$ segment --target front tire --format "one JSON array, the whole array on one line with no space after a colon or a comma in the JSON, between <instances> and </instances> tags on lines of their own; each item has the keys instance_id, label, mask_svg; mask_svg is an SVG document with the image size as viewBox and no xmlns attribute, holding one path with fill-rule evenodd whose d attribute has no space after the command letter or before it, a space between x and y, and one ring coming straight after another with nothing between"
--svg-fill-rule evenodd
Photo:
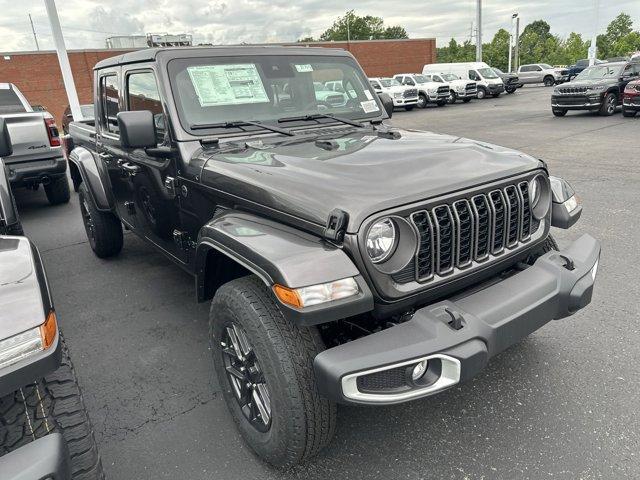
<instances>
[{"instance_id":1,"label":"front tire","mask_svg":"<svg viewBox=\"0 0 640 480\"><path fill-rule=\"evenodd\" d=\"M543 82L545 87L551 87L555 85L555 80L553 76L547 75L549 76L544 77Z\"/></svg>"},{"instance_id":2,"label":"front tire","mask_svg":"<svg viewBox=\"0 0 640 480\"><path fill-rule=\"evenodd\" d=\"M66 175L56 179L51 180L50 184L44 185L45 192L48 200L51 205L56 205L66 203L68 203L70 199L70 191L68 181Z\"/></svg>"},{"instance_id":3,"label":"front tire","mask_svg":"<svg viewBox=\"0 0 640 480\"><path fill-rule=\"evenodd\" d=\"M420 92L418 99L417 107L425 109L428 103L428 100L425 94L421 93Z\"/></svg>"},{"instance_id":4,"label":"front tire","mask_svg":"<svg viewBox=\"0 0 640 480\"><path fill-rule=\"evenodd\" d=\"M447 103L451 104L455 104L455 103L457 99L457 95L455 91L451 90L449 96L447 100Z\"/></svg>"},{"instance_id":5,"label":"front tire","mask_svg":"<svg viewBox=\"0 0 640 480\"><path fill-rule=\"evenodd\" d=\"M282 468L293 466L314 456L327 445L334 435L336 420L336 405L319 395L313 369L313 358L324 349L318 330L312 327L299 327L284 318L271 292L256 276L248 276L228 282L217 291L211 305L210 314L210 339L214 365L227 406L244 440L258 456L271 465ZM237 374L245 371L242 378ZM255 415L256 409L260 416Z\"/></svg>"},{"instance_id":6,"label":"front tire","mask_svg":"<svg viewBox=\"0 0 640 480\"><path fill-rule=\"evenodd\" d=\"M562 117L566 115L568 111L567 109L563 109L554 108L552 111L553 115L558 117Z\"/></svg>"},{"instance_id":7,"label":"front tire","mask_svg":"<svg viewBox=\"0 0 640 480\"><path fill-rule=\"evenodd\" d=\"M60 336L62 344L62 355L61 364L55 371L0 399L0 456L15 450L37 439L56 432L61 433L69 450L72 475L72 480L103 480L104 475L92 428L64 339Z\"/></svg>"},{"instance_id":8,"label":"front tire","mask_svg":"<svg viewBox=\"0 0 640 480\"><path fill-rule=\"evenodd\" d=\"M121 251L123 244L123 236L122 225L120 221L113 213L100 211L96 209L89 195L86 184L84 182L80 184L78 194L82 218L90 245L95 254L100 258L105 258L116 255Z\"/></svg>"},{"instance_id":9,"label":"front tire","mask_svg":"<svg viewBox=\"0 0 640 480\"><path fill-rule=\"evenodd\" d=\"M477 97L478 99L482 99L486 98L487 94L488 94L487 90L483 87L479 87L477 93Z\"/></svg>"},{"instance_id":10,"label":"front tire","mask_svg":"<svg viewBox=\"0 0 640 480\"><path fill-rule=\"evenodd\" d=\"M605 97L601 106L598 113L602 116L610 116L614 114L616 109L617 101L617 96L613 93L608 93Z\"/></svg>"}]
</instances>

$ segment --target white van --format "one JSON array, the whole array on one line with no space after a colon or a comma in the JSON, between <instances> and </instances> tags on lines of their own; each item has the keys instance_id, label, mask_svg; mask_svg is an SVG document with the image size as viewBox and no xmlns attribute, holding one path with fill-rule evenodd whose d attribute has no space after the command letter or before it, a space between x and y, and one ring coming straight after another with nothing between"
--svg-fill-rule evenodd
<instances>
[{"instance_id":1,"label":"white van","mask_svg":"<svg viewBox=\"0 0 640 480\"><path fill-rule=\"evenodd\" d=\"M452 73L465 80L471 80L477 82L477 97L481 99L491 95L496 98L505 90L503 81L485 62L466 62L464 63L446 63L428 64L423 67L423 74L446 73Z\"/></svg>"}]
</instances>

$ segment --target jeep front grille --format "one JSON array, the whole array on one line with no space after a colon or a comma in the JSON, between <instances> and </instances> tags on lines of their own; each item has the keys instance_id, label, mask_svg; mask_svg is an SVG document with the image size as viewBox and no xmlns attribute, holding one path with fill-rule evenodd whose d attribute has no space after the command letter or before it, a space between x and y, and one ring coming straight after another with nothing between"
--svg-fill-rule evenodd
<instances>
[{"instance_id":1,"label":"jeep front grille","mask_svg":"<svg viewBox=\"0 0 640 480\"><path fill-rule=\"evenodd\" d=\"M418 251L413 261L401 271L392 276L397 283L406 283L410 281L426 282L437 276L445 276L457 269L465 269L477 262L483 262L494 256L500 255L507 249L514 250L530 239L534 229L538 228L538 222L534 225L530 206L528 184L525 180L515 184L507 185L490 191L411 213L409 219L416 229L419 239Z\"/></svg>"}]
</instances>

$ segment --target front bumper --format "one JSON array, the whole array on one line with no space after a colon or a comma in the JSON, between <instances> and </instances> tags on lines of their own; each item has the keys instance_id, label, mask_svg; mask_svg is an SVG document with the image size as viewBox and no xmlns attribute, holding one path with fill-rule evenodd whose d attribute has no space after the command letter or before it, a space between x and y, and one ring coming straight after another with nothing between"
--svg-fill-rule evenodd
<instances>
[{"instance_id":1,"label":"front bumper","mask_svg":"<svg viewBox=\"0 0 640 480\"><path fill-rule=\"evenodd\" d=\"M67 168L67 162L64 157L55 157L53 158L38 160L30 160L22 162L6 163L6 167L9 181L12 186L19 187L43 183L43 178L46 177L51 180L64 176Z\"/></svg>"},{"instance_id":2,"label":"front bumper","mask_svg":"<svg viewBox=\"0 0 640 480\"><path fill-rule=\"evenodd\" d=\"M491 94L495 94L504 92L505 90L504 84L488 84L487 87L490 93Z\"/></svg>"},{"instance_id":3,"label":"front bumper","mask_svg":"<svg viewBox=\"0 0 640 480\"><path fill-rule=\"evenodd\" d=\"M23 446L0 458L0 469L2 480L34 480L38 479L57 480L71 480L71 475L69 455L64 439L60 433L52 433Z\"/></svg>"},{"instance_id":4,"label":"front bumper","mask_svg":"<svg viewBox=\"0 0 640 480\"><path fill-rule=\"evenodd\" d=\"M314 360L315 373L321 394L333 400L343 403L370 404L388 404L397 403L434 394L472 377L485 367L489 359L554 319L567 317L587 305L591 300L600 252L599 242L585 234L565 250L548 252L536 260L533 265L499 282L466 295L429 306L416 311L411 320L379 332L321 352ZM411 378L411 369L422 360L428 361L427 373L416 383Z\"/></svg>"},{"instance_id":5,"label":"front bumper","mask_svg":"<svg viewBox=\"0 0 640 480\"><path fill-rule=\"evenodd\" d=\"M414 97L416 98L393 98L394 107L401 107L413 105L417 105L418 101L418 97Z\"/></svg>"},{"instance_id":6,"label":"front bumper","mask_svg":"<svg viewBox=\"0 0 640 480\"><path fill-rule=\"evenodd\" d=\"M623 107L628 110L633 110L640 111L640 96L636 95L637 96L625 96L623 99Z\"/></svg>"},{"instance_id":7,"label":"front bumper","mask_svg":"<svg viewBox=\"0 0 640 480\"><path fill-rule=\"evenodd\" d=\"M551 99L551 104L552 108L572 110L590 110L599 109L601 106L601 95L594 96L582 95L553 95Z\"/></svg>"}]
</instances>

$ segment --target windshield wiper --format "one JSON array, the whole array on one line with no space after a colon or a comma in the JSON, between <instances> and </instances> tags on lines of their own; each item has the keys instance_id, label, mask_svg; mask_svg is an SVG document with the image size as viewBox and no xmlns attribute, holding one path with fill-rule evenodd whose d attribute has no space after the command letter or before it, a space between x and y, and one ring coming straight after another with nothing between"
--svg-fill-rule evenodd
<instances>
[{"instance_id":1,"label":"windshield wiper","mask_svg":"<svg viewBox=\"0 0 640 480\"><path fill-rule=\"evenodd\" d=\"M255 121L232 121L228 122L224 122L204 124L195 124L190 126L191 130L198 130L216 128L232 128L250 126L255 126L277 133L283 134L289 136L294 136L295 134L289 130Z\"/></svg>"},{"instance_id":2,"label":"windshield wiper","mask_svg":"<svg viewBox=\"0 0 640 480\"><path fill-rule=\"evenodd\" d=\"M336 116L332 114L316 113L315 114L287 117L279 118L277 122L281 123L293 121L308 120L316 120L322 118L326 118L335 120L339 122L361 128L365 128L362 123L341 117Z\"/></svg>"}]
</instances>

